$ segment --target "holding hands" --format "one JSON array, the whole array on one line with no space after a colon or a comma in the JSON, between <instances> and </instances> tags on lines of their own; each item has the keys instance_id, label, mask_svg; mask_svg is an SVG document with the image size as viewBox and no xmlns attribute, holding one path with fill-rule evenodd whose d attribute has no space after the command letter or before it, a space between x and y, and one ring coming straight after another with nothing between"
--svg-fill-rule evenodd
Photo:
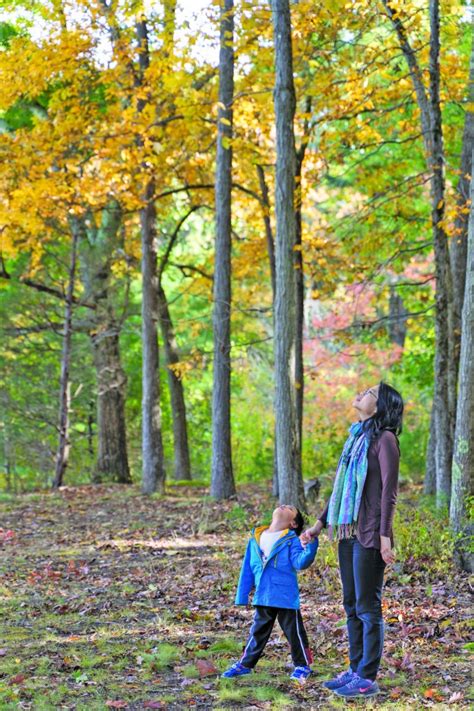
<instances>
[{"instance_id":1,"label":"holding hands","mask_svg":"<svg viewBox=\"0 0 474 711\"><path fill-rule=\"evenodd\" d=\"M314 525L302 533L300 537L300 541L304 547L309 543L315 538L319 536L323 527L322 521L318 520Z\"/></svg>"}]
</instances>

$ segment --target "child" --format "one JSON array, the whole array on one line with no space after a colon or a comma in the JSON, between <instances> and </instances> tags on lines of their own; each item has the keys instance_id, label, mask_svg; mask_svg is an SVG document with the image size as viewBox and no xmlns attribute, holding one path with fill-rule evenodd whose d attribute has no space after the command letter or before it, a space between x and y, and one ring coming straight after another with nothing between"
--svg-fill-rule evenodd
<instances>
[{"instance_id":1,"label":"child","mask_svg":"<svg viewBox=\"0 0 474 711\"><path fill-rule=\"evenodd\" d=\"M313 562L318 548L317 538L303 548L298 537L303 528L304 522L301 512L293 506L281 505L274 510L270 526L260 526L253 530L246 551L241 570L235 604L240 605L247 605L249 594L254 588L253 604L255 608L254 621L242 657L223 673L222 677L229 678L250 673L257 663L263 652L277 618L282 629L290 645L293 662L295 666L291 679L304 683L312 672L310 665L312 658L300 611L299 591L296 571L306 568Z\"/></svg>"}]
</instances>

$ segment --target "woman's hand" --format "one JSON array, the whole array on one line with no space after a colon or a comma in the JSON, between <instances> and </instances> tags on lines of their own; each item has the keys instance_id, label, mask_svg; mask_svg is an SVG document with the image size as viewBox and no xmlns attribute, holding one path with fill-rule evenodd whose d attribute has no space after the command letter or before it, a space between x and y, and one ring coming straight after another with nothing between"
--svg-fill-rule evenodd
<instances>
[{"instance_id":1,"label":"woman's hand","mask_svg":"<svg viewBox=\"0 0 474 711\"><path fill-rule=\"evenodd\" d=\"M319 536L323 527L322 522L318 520L313 526L302 533L300 537L300 540L303 546L304 546L311 542L315 538Z\"/></svg>"},{"instance_id":2,"label":"woman's hand","mask_svg":"<svg viewBox=\"0 0 474 711\"><path fill-rule=\"evenodd\" d=\"M381 546L380 552L383 559L386 565L390 565L394 563L395 559L395 554L391 546L391 541L389 537L384 536L380 536Z\"/></svg>"}]
</instances>

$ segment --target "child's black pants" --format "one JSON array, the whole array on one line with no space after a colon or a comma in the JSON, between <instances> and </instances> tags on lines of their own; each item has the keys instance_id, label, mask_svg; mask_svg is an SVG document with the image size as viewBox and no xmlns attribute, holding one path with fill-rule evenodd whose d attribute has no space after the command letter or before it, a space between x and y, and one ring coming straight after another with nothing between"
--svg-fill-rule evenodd
<instances>
[{"instance_id":1,"label":"child's black pants","mask_svg":"<svg viewBox=\"0 0 474 711\"><path fill-rule=\"evenodd\" d=\"M265 648L277 618L280 625L290 645L293 662L295 666L307 666L311 663L312 658L308 643L308 638L304 627L300 610L263 606L255 606L254 620L247 643L240 661L245 667L252 668L256 665Z\"/></svg>"}]
</instances>

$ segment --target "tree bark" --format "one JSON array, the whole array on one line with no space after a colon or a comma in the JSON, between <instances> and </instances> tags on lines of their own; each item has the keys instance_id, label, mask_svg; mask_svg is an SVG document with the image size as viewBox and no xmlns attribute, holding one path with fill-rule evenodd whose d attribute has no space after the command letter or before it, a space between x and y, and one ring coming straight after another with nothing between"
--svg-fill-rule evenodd
<instances>
[{"instance_id":1,"label":"tree bark","mask_svg":"<svg viewBox=\"0 0 474 711\"><path fill-rule=\"evenodd\" d=\"M112 480L126 484L131 483L127 449L125 406L126 392L126 377L121 364L120 345L120 326L114 314L114 302L111 292L111 268L113 251L120 245L118 237L122 220L120 205L112 201L102 212L100 226L96 228L91 215L85 237L79 245L80 273L86 296L94 304L93 317L94 325L90 333L97 379L97 422L98 444L97 460L93 478L95 484L105 480Z\"/></svg>"},{"instance_id":2,"label":"tree bark","mask_svg":"<svg viewBox=\"0 0 474 711\"><path fill-rule=\"evenodd\" d=\"M434 425L436 473L436 497L438 506L449 503L454 421L456 373L452 350L453 319L452 288L448 240L443 224L445 204L444 152L439 88L440 84L439 56L440 50L439 19L439 0L429 0L430 35L429 84L429 97L424 87L422 73L415 53L411 47L399 13L393 8L388 0L382 0L396 32L409 69L419 108L426 163L431 175L431 215L436 277L435 314L435 377L433 405L435 421Z\"/></svg>"},{"instance_id":3,"label":"tree bark","mask_svg":"<svg viewBox=\"0 0 474 711\"><path fill-rule=\"evenodd\" d=\"M435 434L436 419L433 402L431 409L429 434L426 452L426 461L424 483L424 493L431 496L436 494L436 454L435 450L436 446L436 432Z\"/></svg>"},{"instance_id":4,"label":"tree bark","mask_svg":"<svg viewBox=\"0 0 474 711\"><path fill-rule=\"evenodd\" d=\"M147 495L157 491L164 491L165 475L161 423L159 361L158 338L157 328L159 319L156 238L156 226L155 189L154 181L150 179L143 192L143 206L140 212L141 246L142 252L141 262L142 284L142 492ZM139 49L140 84L149 65L148 33L146 20L142 19L136 26ZM140 99L138 103L139 112L143 110L147 100ZM139 136L138 143L143 140Z\"/></svg>"},{"instance_id":5,"label":"tree bark","mask_svg":"<svg viewBox=\"0 0 474 711\"><path fill-rule=\"evenodd\" d=\"M59 401L59 421L58 425L59 439L56 460L55 473L53 481L53 489L62 486L65 472L67 468L70 448L69 427L70 401L70 370L72 335L73 298L76 274L77 248L82 229L82 223L74 217L71 221L71 247L68 284L66 293L64 327L62 352Z\"/></svg>"},{"instance_id":6,"label":"tree bark","mask_svg":"<svg viewBox=\"0 0 474 711\"><path fill-rule=\"evenodd\" d=\"M97 404L98 452L94 479L95 483L111 479L119 483L128 484L132 482L128 462L125 413L126 377L121 364L119 338L120 329L112 319L102 321L101 326L91 337L94 355L94 362L96 370L98 395Z\"/></svg>"},{"instance_id":7,"label":"tree bark","mask_svg":"<svg viewBox=\"0 0 474 711\"><path fill-rule=\"evenodd\" d=\"M451 473L453 446L456 375L450 349L452 329L452 304L451 281L448 239L442 223L445 212L445 193L444 156L441 109L440 102L440 69L439 65L440 45L440 35L439 0L430 0L430 63L429 67L430 83L430 101L432 136L432 176L431 185L433 238L435 257L436 287L436 310L435 314L436 358L435 387L434 398L436 409L436 497L438 506L449 503L451 484Z\"/></svg>"},{"instance_id":8,"label":"tree bark","mask_svg":"<svg viewBox=\"0 0 474 711\"><path fill-rule=\"evenodd\" d=\"M217 142L215 202L216 212L216 235L215 246L213 327L214 335L214 356L212 418L212 454L211 495L217 499L226 499L236 494L232 464L231 437L231 401L230 381L231 375L230 341L231 299L231 197L232 175L232 108L234 85L234 52L233 48L234 26L234 7L233 0L221 0L220 36L218 133Z\"/></svg>"},{"instance_id":9,"label":"tree bark","mask_svg":"<svg viewBox=\"0 0 474 711\"><path fill-rule=\"evenodd\" d=\"M457 187L457 200L458 214L455 220L454 233L450 246L451 267L453 282L453 346L454 370L458 374L459 366L461 339L461 324L465 287L468 234L468 217L469 213L468 204L470 189L470 178L473 169L472 160L472 153L474 146L474 112L472 108L474 101L474 14L471 21L473 34L470 62L468 92L461 152L460 169L460 175Z\"/></svg>"},{"instance_id":10,"label":"tree bark","mask_svg":"<svg viewBox=\"0 0 474 711\"><path fill-rule=\"evenodd\" d=\"M450 511L450 522L455 533L465 534L458 540L456 553L458 562L462 567L470 572L474 572L474 554L469 551L469 534L473 531L468 528L466 498L474 496L474 178L471 178L471 200L468 233L467 264L464 301L462 315L462 328L459 379L459 391L457 405L455 440L452 473L452 489Z\"/></svg>"},{"instance_id":11,"label":"tree bark","mask_svg":"<svg viewBox=\"0 0 474 711\"><path fill-rule=\"evenodd\" d=\"M169 366L178 363L180 359L166 295L160 283L158 289L158 301L160 317L160 323L166 358L172 412L174 447L174 479L179 480L191 480L191 470L187 429L186 408L182 381Z\"/></svg>"},{"instance_id":12,"label":"tree bark","mask_svg":"<svg viewBox=\"0 0 474 711\"><path fill-rule=\"evenodd\" d=\"M265 174L263 166L257 164L256 168L259 181L262 208L265 232L270 268L272 295L273 315L274 315L276 271L275 262L275 247L270 215L271 215L271 207L268 187L265 178ZM274 435L272 489L272 494L276 499L279 495L279 489L276 447L276 430L274 425Z\"/></svg>"},{"instance_id":13,"label":"tree bark","mask_svg":"<svg viewBox=\"0 0 474 711\"><path fill-rule=\"evenodd\" d=\"M276 236L275 249L276 271L276 286L274 318L276 450L279 481L279 501L304 508L304 493L298 482L300 446L297 421L295 372L294 368L296 343L296 292L294 250L296 242L295 197L295 175L296 163L294 129L293 124L296 104L293 77L290 9L288 0L271 0L275 52L275 76L274 101L276 124Z\"/></svg>"}]
</instances>

